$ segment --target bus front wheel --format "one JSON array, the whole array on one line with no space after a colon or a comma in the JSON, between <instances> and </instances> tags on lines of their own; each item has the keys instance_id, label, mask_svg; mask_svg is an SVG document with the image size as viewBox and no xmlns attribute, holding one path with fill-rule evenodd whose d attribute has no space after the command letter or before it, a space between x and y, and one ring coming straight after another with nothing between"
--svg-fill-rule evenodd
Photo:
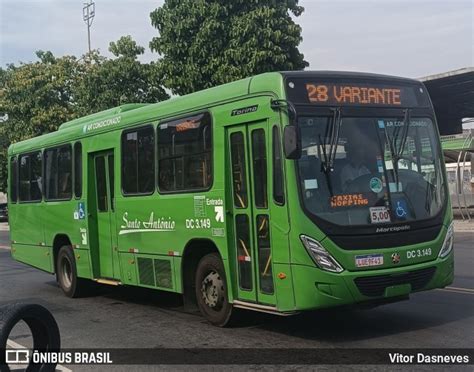
<instances>
[{"instance_id":1,"label":"bus front wheel","mask_svg":"<svg viewBox=\"0 0 474 372\"><path fill-rule=\"evenodd\" d=\"M86 294L90 285L87 280L83 279L77 277L76 263L73 251L70 246L65 245L60 248L57 257L56 269L57 281L60 287L66 296L72 298L80 297Z\"/></svg>"},{"instance_id":2,"label":"bus front wheel","mask_svg":"<svg viewBox=\"0 0 474 372\"><path fill-rule=\"evenodd\" d=\"M197 303L200 310L204 317L212 324L221 327L225 326L229 323L232 313L232 305L228 300L228 295L224 267L221 259L218 254L214 253L205 256L200 260L196 271L195 286Z\"/></svg>"}]
</instances>

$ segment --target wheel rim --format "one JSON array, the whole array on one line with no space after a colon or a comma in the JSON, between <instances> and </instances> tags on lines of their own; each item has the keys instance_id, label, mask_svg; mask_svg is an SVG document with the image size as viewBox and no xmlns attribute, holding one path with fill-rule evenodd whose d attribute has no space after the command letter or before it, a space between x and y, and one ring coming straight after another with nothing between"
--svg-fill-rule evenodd
<instances>
[{"instance_id":1,"label":"wheel rim","mask_svg":"<svg viewBox=\"0 0 474 372\"><path fill-rule=\"evenodd\" d=\"M201 286L201 294L203 301L207 307L213 310L217 311L221 310L224 303L224 294L225 292L224 287L224 283L218 273L212 270L203 280Z\"/></svg>"},{"instance_id":2,"label":"wheel rim","mask_svg":"<svg viewBox=\"0 0 474 372\"><path fill-rule=\"evenodd\" d=\"M72 284L72 267L70 261L65 257L63 257L61 261L61 277L63 285L67 288L70 288Z\"/></svg>"}]
</instances>

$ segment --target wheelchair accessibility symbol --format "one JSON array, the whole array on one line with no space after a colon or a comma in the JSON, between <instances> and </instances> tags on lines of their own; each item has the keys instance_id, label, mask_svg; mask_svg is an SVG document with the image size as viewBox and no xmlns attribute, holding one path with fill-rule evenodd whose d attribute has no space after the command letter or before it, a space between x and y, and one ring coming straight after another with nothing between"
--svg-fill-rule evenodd
<instances>
[{"instance_id":1,"label":"wheelchair accessibility symbol","mask_svg":"<svg viewBox=\"0 0 474 372\"><path fill-rule=\"evenodd\" d=\"M85 206L83 202L80 202L78 206L78 215L79 219L85 219Z\"/></svg>"},{"instance_id":2,"label":"wheelchair accessibility symbol","mask_svg":"<svg viewBox=\"0 0 474 372\"><path fill-rule=\"evenodd\" d=\"M401 201L397 201L396 214L398 218L404 218L407 214L406 207L405 203Z\"/></svg>"},{"instance_id":3,"label":"wheelchair accessibility symbol","mask_svg":"<svg viewBox=\"0 0 474 372\"><path fill-rule=\"evenodd\" d=\"M77 220L81 220L85 219L85 205L83 202L79 202L77 208L74 212L74 219Z\"/></svg>"}]
</instances>

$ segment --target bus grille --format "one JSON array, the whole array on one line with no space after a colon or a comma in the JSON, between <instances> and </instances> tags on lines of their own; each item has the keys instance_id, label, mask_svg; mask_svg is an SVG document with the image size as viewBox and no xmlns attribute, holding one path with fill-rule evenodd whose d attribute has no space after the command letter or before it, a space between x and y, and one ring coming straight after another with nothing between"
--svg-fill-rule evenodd
<instances>
[{"instance_id":1,"label":"bus grille","mask_svg":"<svg viewBox=\"0 0 474 372\"><path fill-rule=\"evenodd\" d=\"M139 257L137 260L138 264L139 277L140 283L146 285L151 286L155 286L155 279L154 274L153 263L152 259Z\"/></svg>"},{"instance_id":2,"label":"bus grille","mask_svg":"<svg viewBox=\"0 0 474 372\"><path fill-rule=\"evenodd\" d=\"M156 287L167 288L173 289L173 274L170 260L162 259L155 259L149 258L139 257L137 258L139 277L139 283L143 285Z\"/></svg>"},{"instance_id":3,"label":"bus grille","mask_svg":"<svg viewBox=\"0 0 474 372\"><path fill-rule=\"evenodd\" d=\"M407 272L400 274L384 275L365 277L353 279L360 292L364 295L370 297L377 297L383 295L387 287L405 284L410 284L412 291L420 290L427 285L432 278L436 270L435 266L428 268Z\"/></svg>"},{"instance_id":4,"label":"bus grille","mask_svg":"<svg viewBox=\"0 0 474 372\"><path fill-rule=\"evenodd\" d=\"M158 287L169 288L173 288L172 278L171 263L169 260L155 259L154 262L155 269L156 285Z\"/></svg>"}]
</instances>

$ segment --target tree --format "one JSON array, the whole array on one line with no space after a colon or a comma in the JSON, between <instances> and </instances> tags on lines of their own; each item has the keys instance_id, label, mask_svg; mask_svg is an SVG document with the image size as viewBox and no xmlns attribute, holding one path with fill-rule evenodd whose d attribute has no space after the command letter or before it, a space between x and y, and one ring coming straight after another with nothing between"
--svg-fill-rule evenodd
<instances>
[{"instance_id":1,"label":"tree","mask_svg":"<svg viewBox=\"0 0 474 372\"><path fill-rule=\"evenodd\" d=\"M54 57L51 52L38 51L36 54L40 61L26 64L22 63L18 66L10 65L0 73L0 113L8 113L8 120L0 125L0 190L6 190L7 147L12 143L56 130L60 124L76 117L74 107L71 103L71 92L73 87L77 64L76 58L67 56L59 58Z\"/></svg>"},{"instance_id":2,"label":"tree","mask_svg":"<svg viewBox=\"0 0 474 372\"><path fill-rule=\"evenodd\" d=\"M69 120L127 103L157 102L169 97L162 87L161 79L155 63L141 63L137 57L144 53L144 48L136 44L129 35L109 44L110 50L116 58L109 59L94 51L78 59L72 56L56 57L50 52L36 51L39 61L32 63L21 63L17 66L11 64L5 69L0 69L0 113L7 113L9 118L7 122L0 124L0 190L6 190L7 158L7 148L12 143L57 130L59 125Z\"/></svg>"},{"instance_id":3,"label":"tree","mask_svg":"<svg viewBox=\"0 0 474 372\"><path fill-rule=\"evenodd\" d=\"M298 0L165 0L164 5L151 13L152 25L159 31L159 36L153 38L149 47L161 55L158 65L166 86L175 94L185 94L260 73L278 70L295 70L304 69L308 64L297 48L302 39L300 26L295 23L289 13L299 17L304 9L298 5Z\"/></svg>"},{"instance_id":4,"label":"tree","mask_svg":"<svg viewBox=\"0 0 474 372\"><path fill-rule=\"evenodd\" d=\"M162 80L154 62L148 64L139 62L138 56L144 53L145 49L137 44L130 36L124 36L117 41L110 43L109 50L116 58L108 59L102 56L97 52L93 52L85 58L80 74L74 96L78 108L78 112L82 115L100 111L126 103L154 103L170 98L162 86Z\"/></svg>"}]
</instances>

